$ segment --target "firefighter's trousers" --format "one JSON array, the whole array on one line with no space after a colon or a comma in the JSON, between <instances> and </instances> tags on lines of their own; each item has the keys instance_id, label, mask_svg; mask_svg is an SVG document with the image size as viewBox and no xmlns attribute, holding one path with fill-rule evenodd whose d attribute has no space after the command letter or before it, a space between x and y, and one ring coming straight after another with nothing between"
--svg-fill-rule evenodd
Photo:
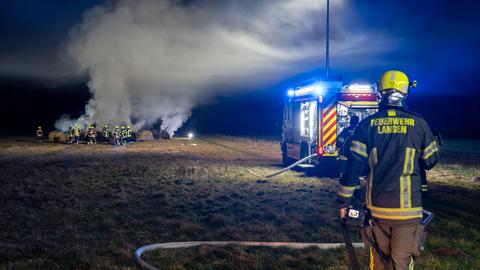
<instances>
[{"instance_id":1,"label":"firefighter's trousers","mask_svg":"<svg viewBox=\"0 0 480 270\"><path fill-rule=\"evenodd\" d=\"M376 251L374 247L370 247L370 270L409 270L414 268L414 261L413 254L415 235L419 224L398 225L394 225L377 222L374 223L373 230L378 247L382 252L384 256L383 261L380 255Z\"/></svg>"}]
</instances>

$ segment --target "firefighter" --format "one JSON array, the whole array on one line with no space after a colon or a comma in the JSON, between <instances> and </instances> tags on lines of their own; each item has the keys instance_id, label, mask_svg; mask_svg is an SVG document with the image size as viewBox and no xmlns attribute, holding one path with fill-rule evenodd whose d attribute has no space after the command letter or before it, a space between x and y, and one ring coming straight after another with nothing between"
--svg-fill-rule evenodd
<instances>
[{"instance_id":1,"label":"firefighter","mask_svg":"<svg viewBox=\"0 0 480 270\"><path fill-rule=\"evenodd\" d=\"M96 129L94 125L91 125L88 130L87 133L88 140L88 144L96 144L97 142L96 138L97 134L97 133Z\"/></svg>"},{"instance_id":2,"label":"firefighter","mask_svg":"<svg viewBox=\"0 0 480 270\"><path fill-rule=\"evenodd\" d=\"M337 139L337 146L339 153L339 159L338 157L339 163L339 167L340 177L342 176L345 170L346 166L346 161L348 160L350 143L356 127L357 127L359 120L358 116L354 115L350 117L350 125L342 130Z\"/></svg>"},{"instance_id":3,"label":"firefighter","mask_svg":"<svg viewBox=\"0 0 480 270\"><path fill-rule=\"evenodd\" d=\"M337 145L339 153L337 160L337 165L340 179L345 172L348 159L350 155L349 147L356 128L359 122L359 117L353 114L350 118L350 125L342 130L337 139ZM362 202L362 198L360 180L358 178L358 182L354 193L355 203L360 205ZM362 175L366 175L363 172Z\"/></svg>"},{"instance_id":4,"label":"firefighter","mask_svg":"<svg viewBox=\"0 0 480 270\"><path fill-rule=\"evenodd\" d=\"M117 125L114 130L113 132L114 142L115 145L121 145L121 131L118 125Z\"/></svg>"},{"instance_id":5,"label":"firefighter","mask_svg":"<svg viewBox=\"0 0 480 270\"><path fill-rule=\"evenodd\" d=\"M421 171L431 169L436 163L439 157L439 152L436 141L426 121L421 117L406 110L404 103L405 99L408 94L410 86L415 87L416 81L410 83L405 73L398 71L388 71L381 76L378 87L382 98L378 112L361 121L355 131L350 147L351 155L348 161L346 172L340 180L337 201L339 205L341 218L345 217L346 209L350 204L363 164L369 164L369 172L366 193L366 207L371 216L369 230L364 232L371 232L370 259L370 269L413 269L414 255L419 255L418 249L414 247L421 237L423 228L419 225L422 219Z\"/></svg>"},{"instance_id":6,"label":"firefighter","mask_svg":"<svg viewBox=\"0 0 480 270\"><path fill-rule=\"evenodd\" d=\"M80 137L81 135L81 131L79 126L77 125L75 125L73 129L75 143L78 144L79 142Z\"/></svg>"},{"instance_id":7,"label":"firefighter","mask_svg":"<svg viewBox=\"0 0 480 270\"><path fill-rule=\"evenodd\" d=\"M121 138L121 143L122 145L126 145L127 141L127 130L125 126L123 125L122 124L120 132Z\"/></svg>"},{"instance_id":8,"label":"firefighter","mask_svg":"<svg viewBox=\"0 0 480 270\"><path fill-rule=\"evenodd\" d=\"M132 131L130 127L130 126L127 125L126 130L126 135L127 141L129 144L133 144Z\"/></svg>"},{"instance_id":9,"label":"firefighter","mask_svg":"<svg viewBox=\"0 0 480 270\"><path fill-rule=\"evenodd\" d=\"M38 126L36 132L36 137L39 143L40 141L40 143L43 142L43 131L41 126Z\"/></svg>"},{"instance_id":10,"label":"firefighter","mask_svg":"<svg viewBox=\"0 0 480 270\"><path fill-rule=\"evenodd\" d=\"M426 172L425 170L422 170L420 175L422 179L422 193L424 197L428 197L428 186ZM437 146L439 146L443 145L443 140L442 136L438 130L434 129L432 129L432 133L437 143Z\"/></svg>"},{"instance_id":11,"label":"firefighter","mask_svg":"<svg viewBox=\"0 0 480 270\"><path fill-rule=\"evenodd\" d=\"M111 133L109 129L109 125L107 124L105 124L102 131L103 139L103 140L105 143L109 143L111 141L110 137Z\"/></svg>"},{"instance_id":12,"label":"firefighter","mask_svg":"<svg viewBox=\"0 0 480 270\"><path fill-rule=\"evenodd\" d=\"M67 144L72 144L74 139L74 131L72 127L69 127L69 128L66 133L67 137Z\"/></svg>"}]
</instances>

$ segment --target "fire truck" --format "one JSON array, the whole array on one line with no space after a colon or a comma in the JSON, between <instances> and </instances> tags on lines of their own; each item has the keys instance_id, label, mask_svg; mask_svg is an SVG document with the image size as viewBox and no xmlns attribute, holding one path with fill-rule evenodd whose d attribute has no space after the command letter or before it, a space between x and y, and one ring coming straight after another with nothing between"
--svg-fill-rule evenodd
<instances>
[{"instance_id":1,"label":"fire truck","mask_svg":"<svg viewBox=\"0 0 480 270\"><path fill-rule=\"evenodd\" d=\"M352 116L357 115L360 120L378 111L379 96L374 85L362 84L353 84L345 85L340 77L325 79L312 79L304 82L292 89L288 90L284 105L281 146L283 162L286 167L296 161L316 153L318 155L306 162L308 166L332 170L336 167L332 166L340 153L337 147L337 134L341 133L344 128L348 127Z\"/></svg>"}]
</instances>

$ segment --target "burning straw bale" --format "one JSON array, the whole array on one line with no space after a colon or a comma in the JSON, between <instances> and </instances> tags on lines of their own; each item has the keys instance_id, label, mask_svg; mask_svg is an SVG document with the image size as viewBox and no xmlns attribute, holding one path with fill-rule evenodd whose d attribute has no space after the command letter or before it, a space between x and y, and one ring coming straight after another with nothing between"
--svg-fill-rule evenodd
<instances>
[{"instance_id":1,"label":"burning straw bale","mask_svg":"<svg viewBox=\"0 0 480 270\"><path fill-rule=\"evenodd\" d=\"M137 139L139 141L152 141L154 140L153 133L149 130L143 130L138 132Z\"/></svg>"}]
</instances>

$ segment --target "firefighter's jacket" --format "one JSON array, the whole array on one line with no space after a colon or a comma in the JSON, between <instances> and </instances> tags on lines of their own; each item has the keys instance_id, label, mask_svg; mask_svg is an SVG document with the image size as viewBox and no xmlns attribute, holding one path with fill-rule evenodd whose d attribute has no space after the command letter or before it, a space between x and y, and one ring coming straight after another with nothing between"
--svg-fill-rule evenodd
<instances>
[{"instance_id":1,"label":"firefighter's jacket","mask_svg":"<svg viewBox=\"0 0 480 270\"><path fill-rule=\"evenodd\" d=\"M435 165L439 157L439 152L437 144L427 123L423 118L400 107L384 107L378 112L361 121L355 131L350 147L351 155L349 159L346 172L340 180L337 200L341 208L349 205L364 163L368 163L369 171L366 187L366 205L374 218L394 222L406 222L422 218L422 202L421 198L422 170L429 170Z\"/></svg>"}]
</instances>

